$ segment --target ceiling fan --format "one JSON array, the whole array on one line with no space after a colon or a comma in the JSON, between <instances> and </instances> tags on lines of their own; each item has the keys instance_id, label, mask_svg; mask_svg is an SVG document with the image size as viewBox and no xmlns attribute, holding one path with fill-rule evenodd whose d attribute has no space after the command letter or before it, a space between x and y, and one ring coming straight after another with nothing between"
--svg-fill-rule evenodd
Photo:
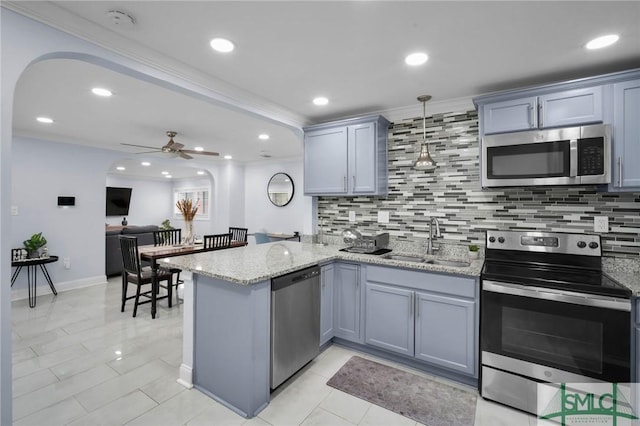
<instances>
[{"instance_id":1,"label":"ceiling fan","mask_svg":"<svg viewBox=\"0 0 640 426\"><path fill-rule=\"evenodd\" d=\"M158 152L173 154L185 159L191 159L193 158L190 154L217 156L220 154L216 152L206 151L202 151L183 149L184 145L180 143L176 143L173 139L178 133L174 131L167 131L166 134L170 138L167 144L166 144L160 148L147 146L137 145L133 144L121 143L121 145L152 149L154 151L150 151L140 152L136 154L140 154Z\"/></svg>"}]
</instances>

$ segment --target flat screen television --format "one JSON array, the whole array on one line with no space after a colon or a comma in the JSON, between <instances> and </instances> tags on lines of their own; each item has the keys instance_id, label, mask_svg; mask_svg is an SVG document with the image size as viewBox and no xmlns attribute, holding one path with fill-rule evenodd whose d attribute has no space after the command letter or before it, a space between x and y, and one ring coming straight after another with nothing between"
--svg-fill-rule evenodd
<instances>
[{"instance_id":1,"label":"flat screen television","mask_svg":"<svg viewBox=\"0 0 640 426\"><path fill-rule=\"evenodd\" d=\"M132 190L132 188L112 187L106 187L106 216L125 216L129 214L130 199Z\"/></svg>"}]
</instances>

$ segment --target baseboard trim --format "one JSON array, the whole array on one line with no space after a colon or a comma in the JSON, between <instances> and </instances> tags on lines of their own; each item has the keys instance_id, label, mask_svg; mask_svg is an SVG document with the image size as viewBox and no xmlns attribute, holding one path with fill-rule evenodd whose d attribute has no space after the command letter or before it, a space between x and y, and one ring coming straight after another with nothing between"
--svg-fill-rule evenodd
<instances>
[{"instance_id":1,"label":"baseboard trim","mask_svg":"<svg viewBox=\"0 0 640 426\"><path fill-rule=\"evenodd\" d=\"M60 282L54 282L57 292L61 292L93 286L107 283L107 279L105 275L101 275L99 276L89 277L75 280ZM14 301L28 298L28 288L20 288L18 289L12 289L11 294L11 300ZM36 292L42 294L50 293L51 290L45 280L43 279L39 281L38 289L42 289L42 293Z\"/></svg>"}]
</instances>

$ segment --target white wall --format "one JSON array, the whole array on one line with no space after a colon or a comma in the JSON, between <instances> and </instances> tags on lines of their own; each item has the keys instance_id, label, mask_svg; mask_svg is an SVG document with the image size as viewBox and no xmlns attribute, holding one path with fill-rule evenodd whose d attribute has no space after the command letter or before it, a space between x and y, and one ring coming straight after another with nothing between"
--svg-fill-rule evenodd
<instances>
[{"instance_id":1,"label":"white wall","mask_svg":"<svg viewBox=\"0 0 640 426\"><path fill-rule=\"evenodd\" d=\"M159 225L166 219L170 219L173 223L173 183L168 181L160 181L136 178L107 175L106 180L106 186L121 187L127 187L132 189L129 212L127 220L129 226L136 225L140 226L145 225ZM105 223L112 225L120 225L124 216L105 216Z\"/></svg>"},{"instance_id":2,"label":"white wall","mask_svg":"<svg viewBox=\"0 0 640 426\"><path fill-rule=\"evenodd\" d=\"M312 198L303 196L303 170L302 159L295 160L245 165L245 224L251 234L252 233L264 230L268 232L281 233L292 233L296 231L303 233L308 232L305 223L305 206ZM293 198L289 204L283 207L277 207L270 202L267 193L267 185L271 177L278 172L286 173L292 177L294 185L294 193Z\"/></svg>"}]
</instances>

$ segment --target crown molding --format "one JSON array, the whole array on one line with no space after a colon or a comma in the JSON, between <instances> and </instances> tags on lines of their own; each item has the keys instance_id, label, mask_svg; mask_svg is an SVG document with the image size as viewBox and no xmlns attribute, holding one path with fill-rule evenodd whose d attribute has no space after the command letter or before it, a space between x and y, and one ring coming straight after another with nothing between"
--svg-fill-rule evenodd
<instances>
[{"instance_id":1,"label":"crown molding","mask_svg":"<svg viewBox=\"0 0 640 426\"><path fill-rule=\"evenodd\" d=\"M70 12L49 1L30 2L26 1L2 1L1 7L17 13L110 51L179 79L202 90L211 99L232 108L250 113L295 129L300 129L308 123L308 119L269 101L253 93L201 72L159 52L144 46L117 33Z\"/></svg>"}]
</instances>

